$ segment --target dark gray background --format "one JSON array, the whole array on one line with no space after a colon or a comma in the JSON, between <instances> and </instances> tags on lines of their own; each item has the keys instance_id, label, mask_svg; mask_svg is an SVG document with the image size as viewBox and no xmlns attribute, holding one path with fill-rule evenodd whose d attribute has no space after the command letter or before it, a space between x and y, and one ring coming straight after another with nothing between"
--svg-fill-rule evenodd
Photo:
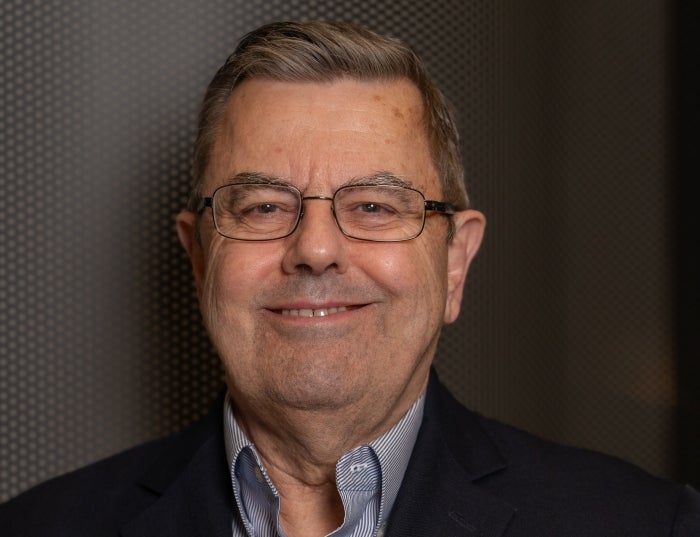
<instances>
[{"instance_id":1,"label":"dark gray background","mask_svg":"<svg viewBox=\"0 0 700 537\"><path fill-rule=\"evenodd\" d=\"M619 455L663 476L674 475L676 384L674 371L669 76L669 9L664 1L551 0L321 1L85 1L1 0L0 15L0 501L44 479L183 426L205 412L220 385L220 370L201 328L187 262L174 234L174 216L184 203L197 107L208 81L243 33L271 19L323 17L351 20L406 39L417 48L459 113L468 184L474 202L488 217L487 238L469 277L461 320L446 329L437 362L439 372L460 399L474 409L554 439Z\"/></svg>"}]
</instances>

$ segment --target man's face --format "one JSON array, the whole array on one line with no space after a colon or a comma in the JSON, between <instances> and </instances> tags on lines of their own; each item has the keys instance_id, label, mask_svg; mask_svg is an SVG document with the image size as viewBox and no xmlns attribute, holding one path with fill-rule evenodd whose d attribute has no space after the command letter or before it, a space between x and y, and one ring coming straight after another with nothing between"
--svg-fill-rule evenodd
<instances>
[{"instance_id":1,"label":"man's face","mask_svg":"<svg viewBox=\"0 0 700 537\"><path fill-rule=\"evenodd\" d=\"M424 389L442 322L452 322L458 314L466 269L479 244L484 224L481 214L471 210L456 216L457 238L448 244L446 217L439 215L428 216L423 234L411 241L388 243L360 241L344 237L334 221L329 201L307 200L301 224L291 236L266 242L245 242L224 238L215 231L209 208L200 218L201 240L195 239L196 216L184 211L177 220L180 237L191 258L205 326L224 363L229 388L239 408L353 409L378 422L399 416ZM432 162L422 121L422 103L417 89L407 81L382 82L338 81L331 83L291 83L250 79L239 86L229 99L222 128L215 143L203 189L209 197L217 187L235 181L238 174L254 173L284 180L296 186L305 196L331 196L340 186L383 171L404 179L430 199L442 199L440 184ZM289 310L313 310L318 316L289 315Z\"/></svg>"}]
</instances>

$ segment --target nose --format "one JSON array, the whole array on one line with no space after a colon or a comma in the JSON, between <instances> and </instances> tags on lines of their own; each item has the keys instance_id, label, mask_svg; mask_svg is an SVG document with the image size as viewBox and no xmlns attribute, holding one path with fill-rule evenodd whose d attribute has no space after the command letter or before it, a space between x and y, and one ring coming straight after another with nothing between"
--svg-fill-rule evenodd
<instances>
[{"instance_id":1,"label":"nose","mask_svg":"<svg viewBox=\"0 0 700 537\"><path fill-rule=\"evenodd\" d=\"M306 271L318 276L329 270L334 270L339 273L345 272L348 264L347 251L347 244L349 240L344 236L337 225L330 205L331 199L323 197L306 197L304 201L304 213L294 233L287 238L288 246L283 261L284 272L291 273Z\"/></svg>"}]
</instances>

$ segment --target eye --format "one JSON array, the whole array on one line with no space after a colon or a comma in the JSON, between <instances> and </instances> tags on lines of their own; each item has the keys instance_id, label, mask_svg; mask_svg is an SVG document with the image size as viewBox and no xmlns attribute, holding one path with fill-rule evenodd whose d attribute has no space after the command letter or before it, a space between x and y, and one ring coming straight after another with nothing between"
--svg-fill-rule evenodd
<instances>
[{"instance_id":1,"label":"eye","mask_svg":"<svg viewBox=\"0 0 700 537\"><path fill-rule=\"evenodd\" d=\"M369 213L373 213L390 212L387 207L378 203L372 202L365 202L367 203L358 204L357 209L361 212Z\"/></svg>"},{"instance_id":2,"label":"eye","mask_svg":"<svg viewBox=\"0 0 700 537\"><path fill-rule=\"evenodd\" d=\"M255 213L268 214L273 213L278 211L282 209L278 205L271 203L264 203L256 205L247 208L241 213L246 214Z\"/></svg>"}]
</instances>

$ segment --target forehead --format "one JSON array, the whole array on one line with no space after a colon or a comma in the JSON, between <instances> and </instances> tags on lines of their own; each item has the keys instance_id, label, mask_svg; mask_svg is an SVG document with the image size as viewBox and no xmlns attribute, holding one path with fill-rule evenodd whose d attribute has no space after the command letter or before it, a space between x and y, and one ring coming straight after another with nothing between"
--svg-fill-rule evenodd
<instances>
[{"instance_id":1,"label":"forehead","mask_svg":"<svg viewBox=\"0 0 700 537\"><path fill-rule=\"evenodd\" d=\"M241 173L262 173L291 181L303 190L318 184L320 188L330 185L336 187L354 178L385 171L404 178L417 188L424 190L438 184L429 149L423 121L423 105L419 90L408 80L378 81L341 80L325 83L306 83L252 80L242 83L230 96L212 152L207 181L213 187L226 183L232 177Z\"/></svg>"}]
</instances>

